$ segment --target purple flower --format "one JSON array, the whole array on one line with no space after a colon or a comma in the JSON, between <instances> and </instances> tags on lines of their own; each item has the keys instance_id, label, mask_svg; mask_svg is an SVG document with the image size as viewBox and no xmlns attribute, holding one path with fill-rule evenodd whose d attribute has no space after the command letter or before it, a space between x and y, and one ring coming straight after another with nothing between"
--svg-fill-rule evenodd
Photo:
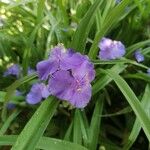
<instances>
[{"instance_id":1,"label":"purple flower","mask_svg":"<svg viewBox=\"0 0 150 150\"><path fill-rule=\"evenodd\" d=\"M51 91L51 94L61 99L66 100L72 104L74 106L78 108L82 108L85 107L91 98L91 86L89 82L86 77L86 76L82 78L78 78L78 79L74 77L73 76L70 71L66 71L62 70L60 71L56 71L58 72L54 73L52 77L49 81L49 91Z\"/></svg>"},{"instance_id":2,"label":"purple flower","mask_svg":"<svg viewBox=\"0 0 150 150\"><path fill-rule=\"evenodd\" d=\"M27 74L30 75L36 72L35 71L35 70L29 67L28 66L28 70Z\"/></svg>"},{"instance_id":3,"label":"purple flower","mask_svg":"<svg viewBox=\"0 0 150 150\"><path fill-rule=\"evenodd\" d=\"M81 62L80 66L77 67L72 69L72 75L76 78L86 78L88 82L91 82L93 79L94 81L95 75L94 65L92 64L87 56L82 56L81 54L80 54L83 58L84 57L84 59L82 63Z\"/></svg>"},{"instance_id":4,"label":"purple flower","mask_svg":"<svg viewBox=\"0 0 150 150\"><path fill-rule=\"evenodd\" d=\"M102 39L99 44L100 51L99 54L99 58L103 60L109 60L116 59L122 57L125 53L125 46L119 41L112 41L111 39L107 38L102 38Z\"/></svg>"},{"instance_id":5,"label":"purple flower","mask_svg":"<svg viewBox=\"0 0 150 150\"><path fill-rule=\"evenodd\" d=\"M137 51L135 51L134 55L137 62L143 62L144 61L144 57L138 49Z\"/></svg>"},{"instance_id":6,"label":"purple flower","mask_svg":"<svg viewBox=\"0 0 150 150\"><path fill-rule=\"evenodd\" d=\"M15 109L16 105L10 102L8 103L7 104L7 109L10 110L11 110Z\"/></svg>"},{"instance_id":7,"label":"purple flower","mask_svg":"<svg viewBox=\"0 0 150 150\"><path fill-rule=\"evenodd\" d=\"M91 97L91 84L90 84L95 77L95 73L94 66L90 61L88 57L79 53L75 53L70 49L66 50L62 45L60 47L60 45L52 49L48 60L46 60L42 61L37 64L37 71L40 79L43 80L48 80L48 89L52 95L53 95L63 100L65 100L69 102L76 107L81 108L85 107L89 101Z\"/></svg>"},{"instance_id":8,"label":"purple flower","mask_svg":"<svg viewBox=\"0 0 150 150\"><path fill-rule=\"evenodd\" d=\"M15 64L11 66L4 72L3 76L5 77L9 75L13 75L17 77L19 77L20 72L21 70L19 65L17 64Z\"/></svg>"},{"instance_id":9,"label":"purple flower","mask_svg":"<svg viewBox=\"0 0 150 150\"><path fill-rule=\"evenodd\" d=\"M30 91L27 95L26 99L27 103L31 104L35 104L40 102L42 99L43 98L47 98L50 94L50 92L48 90L46 85L42 83L37 83L32 86Z\"/></svg>"},{"instance_id":10,"label":"purple flower","mask_svg":"<svg viewBox=\"0 0 150 150\"><path fill-rule=\"evenodd\" d=\"M55 72L59 70L66 70L74 68L76 68L83 62L85 58L80 54L79 53L75 53L71 50L68 50L68 51L61 45L59 45L57 46L51 50L51 52L48 60L46 60L42 61L37 64L37 72L39 76L40 79L43 80L47 80L49 76L50 75L51 75Z\"/></svg>"}]
</instances>

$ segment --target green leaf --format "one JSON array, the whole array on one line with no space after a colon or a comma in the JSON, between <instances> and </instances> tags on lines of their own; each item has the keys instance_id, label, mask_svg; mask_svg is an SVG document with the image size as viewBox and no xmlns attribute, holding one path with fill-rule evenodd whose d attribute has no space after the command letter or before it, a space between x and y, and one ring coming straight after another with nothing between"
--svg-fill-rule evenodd
<instances>
[{"instance_id":1,"label":"green leaf","mask_svg":"<svg viewBox=\"0 0 150 150\"><path fill-rule=\"evenodd\" d=\"M93 95L94 95L102 89L113 80L107 75L104 75L98 79L93 86L92 91ZM118 74L122 72L126 67L126 65L116 64L118 65L114 65L111 69L112 71L116 71Z\"/></svg>"},{"instance_id":2,"label":"green leaf","mask_svg":"<svg viewBox=\"0 0 150 150\"><path fill-rule=\"evenodd\" d=\"M137 117L136 119L133 126L132 130L128 138L128 139L123 148L123 150L129 150L137 138L139 134L141 129L141 125ZM150 85L148 84L145 89L145 91L141 102L142 106L145 111L149 116L150 117L149 113L150 105L149 96L150 98Z\"/></svg>"},{"instance_id":3,"label":"green leaf","mask_svg":"<svg viewBox=\"0 0 150 150\"><path fill-rule=\"evenodd\" d=\"M120 18L124 15L125 11L124 13L126 7L127 7L130 2L130 0L122 0L122 2L110 11L109 12L106 17L104 22L100 31L98 31L96 35L91 48L88 55L91 58L95 58L98 50L98 43L103 36L105 36L106 33L111 29L113 25L122 19L124 18Z\"/></svg>"},{"instance_id":4,"label":"green leaf","mask_svg":"<svg viewBox=\"0 0 150 150\"><path fill-rule=\"evenodd\" d=\"M137 73L133 74L128 74L123 77L128 78L132 79L130 78L135 79L140 80L138 79L142 80L147 81L145 82L150 82L150 76L148 74L144 73Z\"/></svg>"},{"instance_id":5,"label":"green leaf","mask_svg":"<svg viewBox=\"0 0 150 150\"><path fill-rule=\"evenodd\" d=\"M109 117L121 115L132 112L132 108L129 106L126 107L121 110L114 113L101 115L101 117Z\"/></svg>"},{"instance_id":6,"label":"green leaf","mask_svg":"<svg viewBox=\"0 0 150 150\"><path fill-rule=\"evenodd\" d=\"M44 14L45 0L38 0L37 13L37 24L41 22L42 19Z\"/></svg>"},{"instance_id":7,"label":"green leaf","mask_svg":"<svg viewBox=\"0 0 150 150\"><path fill-rule=\"evenodd\" d=\"M124 58L120 58L122 59L107 61L95 60L93 61L94 65L105 64L131 64L145 69L149 69L150 68L146 66L135 61L128 59Z\"/></svg>"},{"instance_id":8,"label":"green leaf","mask_svg":"<svg viewBox=\"0 0 150 150\"><path fill-rule=\"evenodd\" d=\"M78 51L83 52L85 48L87 38L91 27L93 23L93 21L97 12L98 8L99 8L103 1L104 0L99 1L101 0L95 0L94 4L91 6L79 24L77 29L73 37L72 42L70 47Z\"/></svg>"},{"instance_id":9,"label":"green leaf","mask_svg":"<svg viewBox=\"0 0 150 150\"><path fill-rule=\"evenodd\" d=\"M35 147L40 149L47 150L51 150L49 149L56 150L71 150L69 149L74 150L86 150L88 149L80 145L73 143L63 140L56 139L54 138L42 137L37 144L37 147ZM8 145L13 145L17 139L18 136L16 135L6 135L4 136L0 136L0 144L1 146ZM31 150L33 150L32 148Z\"/></svg>"},{"instance_id":10,"label":"green leaf","mask_svg":"<svg viewBox=\"0 0 150 150\"><path fill-rule=\"evenodd\" d=\"M12 148L12 150L28 150L35 149L37 143L44 132L47 126L55 112L58 105L58 101L52 97L50 97L43 102L38 109L34 114L22 131L20 135L18 136L17 140Z\"/></svg>"},{"instance_id":11,"label":"green leaf","mask_svg":"<svg viewBox=\"0 0 150 150\"><path fill-rule=\"evenodd\" d=\"M140 122L143 129L149 141L150 141L150 128L149 123L150 125L150 120L142 107L140 102L132 90L128 85L124 79L114 71L110 70L105 71L104 69L104 72L112 78L115 82L125 97L128 102L132 108L136 116Z\"/></svg>"},{"instance_id":12,"label":"green leaf","mask_svg":"<svg viewBox=\"0 0 150 150\"><path fill-rule=\"evenodd\" d=\"M73 126L73 122L72 121L70 125L69 126L69 127L66 132L64 138L64 140L70 141L72 133Z\"/></svg>"},{"instance_id":13,"label":"green leaf","mask_svg":"<svg viewBox=\"0 0 150 150\"><path fill-rule=\"evenodd\" d=\"M132 54L133 52L139 48L141 48L149 44L150 44L150 40L149 39L141 42L137 42L139 43L134 44L127 48L127 51L126 56L128 56Z\"/></svg>"},{"instance_id":14,"label":"green leaf","mask_svg":"<svg viewBox=\"0 0 150 150\"><path fill-rule=\"evenodd\" d=\"M86 118L85 119L86 115L85 117L84 115L80 110L79 112L79 116L78 114L80 125L79 123L81 130L83 142L83 145L87 147L88 137L88 129L89 129ZM84 110L83 109L83 111L84 111Z\"/></svg>"},{"instance_id":15,"label":"green leaf","mask_svg":"<svg viewBox=\"0 0 150 150\"><path fill-rule=\"evenodd\" d=\"M30 81L31 80L37 77L37 74L35 73L30 75L29 75L22 78L18 80L17 80L11 85L7 88L7 92L5 97L5 101L9 101L10 100L12 95L17 88L23 84Z\"/></svg>"},{"instance_id":16,"label":"green leaf","mask_svg":"<svg viewBox=\"0 0 150 150\"><path fill-rule=\"evenodd\" d=\"M81 110L77 109L76 108L75 112L73 126L74 124L73 129L73 142L76 143L81 144L82 142L82 136L80 122L79 118L80 114L79 111Z\"/></svg>"},{"instance_id":17,"label":"green leaf","mask_svg":"<svg viewBox=\"0 0 150 150\"><path fill-rule=\"evenodd\" d=\"M14 119L19 115L21 111L20 110L17 110L13 111L13 112L7 119L3 125L0 130L0 135L3 135L7 130Z\"/></svg>"},{"instance_id":18,"label":"green leaf","mask_svg":"<svg viewBox=\"0 0 150 150\"><path fill-rule=\"evenodd\" d=\"M4 104L1 116L3 121L6 119L7 110L6 109L7 102L10 100L13 95L13 94L18 87L27 82L28 82L33 79L37 77L37 75L35 72L34 74L26 76L18 80L17 80L11 85L7 88L7 92L4 99Z\"/></svg>"},{"instance_id":19,"label":"green leaf","mask_svg":"<svg viewBox=\"0 0 150 150\"><path fill-rule=\"evenodd\" d=\"M5 99L6 92L0 91L0 102L4 102L4 97Z\"/></svg>"},{"instance_id":20,"label":"green leaf","mask_svg":"<svg viewBox=\"0 0 150 150\"><path fill-rule=\"evenodd\" d=\"M89 150L96 150L98 142L99 133L100 129L101 117L100 117L102 113L103 107L103 101L104 97L102 94L98 100L97 98L97 102L96 102L94 111L92 117L90 126L89 131L89 135L88 133L89 138L88 141L89 139L89 144L88 146Z\"/></svg>"}]
</instances>

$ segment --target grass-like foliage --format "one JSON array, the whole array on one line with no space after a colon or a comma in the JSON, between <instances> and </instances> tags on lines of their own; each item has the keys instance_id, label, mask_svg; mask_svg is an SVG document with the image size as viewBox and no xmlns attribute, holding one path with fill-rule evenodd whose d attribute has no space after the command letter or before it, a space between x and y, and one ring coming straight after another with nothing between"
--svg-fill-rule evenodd
<instances>
[{"instance_id":1,"label":"grass-like foliage","mask_svg":"<svg viewBox=\"0 0 150 150\"><path fill-rule=\"evenodd\" d=\"M148 150L150 147L150 73L150 24L149 20L150 16L150 0L58 0L1 0L0 3L0 96L0 149L5 150L9 149L16 150L32 150L36 149L51 150L139 150ZM42 97L40 102L34 105L28 103L26 99L32 85L40 82L38 75L38 71L33 73L28 73L31 68L35 70L38 62L48 59L51 50L58 44L62 44L67 48L88 56L90 61L94 64L94 68L96 73L95 78L92 82L90 80L88 85L92 84L92 95L89 103L83 108L77 108L67 101L63 100L56 94L48 94L51 96ZM117 41L121 41L125 47L125 53L123 57L110 60L99 59L103 49L99 43L105 37ZM13 64L17 64L20 68L21 73L18 75L7 75L6 70ZM70 76L74 76L74 72L69 67ZM45 84L49 84L49 81L41 81ZM55 72L51 77L55 80ZM15 94L20 90L22 94ZM54 85L55 88L62 85ZM138 50L138 54L134 53Z\"/></svg>"}]
</instances>

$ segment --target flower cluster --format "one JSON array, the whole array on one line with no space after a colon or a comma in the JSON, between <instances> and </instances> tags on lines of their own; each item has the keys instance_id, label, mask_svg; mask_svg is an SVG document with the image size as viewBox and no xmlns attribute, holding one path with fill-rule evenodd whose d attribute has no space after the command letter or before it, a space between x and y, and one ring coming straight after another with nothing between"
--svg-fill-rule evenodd
<instances>
[{"instance_id":1,"label":"flower cluster","mask_svg":"<svg viewBox=\"0 0 150 150\"><path fill-rule=\"evenodd\" d=\"M65 100L69 102L74 106L78 108L82 108L86 106L89 101L91 97L91 82L95 77L95 72L93 64L90 62L88 57L79 53L75 53L74 51L70 49L66 50L63 46L64 45L59 45L55 47L51 50L51 51L48 59L40 62L37 65L37 72L41 80L48 81L48 90L50 94L55 96L59 98L60 99ZM29 95L28 97L28 101L30 99ZM32 103L36 103L37 102L33 102L34 98ZM31 97L33 97L32 94Z\"/></svg>"},{"instance_id":2,"label":"flower cluster","mask_svg":"<svg viewBox=\"0 0 150 150\"><path fill-rule=\"evenodd\" d=\"M12 65L4 72L3 76L5 77L9 75L13 75L14 76L19 77L19 75L21 71L21 69L19 65L18 64L14 64Z\"/></svg>"},{"instance_id":3,"label":"flower cluster","mask_svg":"<svg viewBox=\"0 0 150 150\"><path fill-rule=\"evenodd\" d=\"M125 46L119 41L112 41L111 39L107 38L102 38L102 39L99 44L100 51L99 54L99 58L102 60L111 60L116 59L122 57L125 53Z\"/></svg>"},{"instance_id":4,"label":"flower cluster","mask_svg":"<svg viewBox=\"0 0 150 150\"><path fill-rule=\"evenodd\" d=\"M20 65L16 64L14 64L9 67L8 68L4 73L3 76L5 77L11 75L12 75L18 78L22 72L22 67L21 69ZM28 66L27 74L30 75L34 73L35 71L35 70L29 67Z\"/></svg>"}]
</instances>

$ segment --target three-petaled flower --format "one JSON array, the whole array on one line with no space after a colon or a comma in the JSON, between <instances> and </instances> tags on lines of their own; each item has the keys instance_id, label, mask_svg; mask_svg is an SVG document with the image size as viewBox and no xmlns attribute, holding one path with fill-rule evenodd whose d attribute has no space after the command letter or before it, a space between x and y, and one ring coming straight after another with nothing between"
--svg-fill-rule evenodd
<instances>
[{"instance_id":1,"label":"three-petaled flower","mask_svg":"<svg viewBox=\"0 0 150 150\"><path fill-rule=\"evenodd\" d=\"M42 61L37 64L37 72L41 80L48 80L48 90L50 94L55 96L59 98L60 99L65 100L69 102L74 106L80 108L81 108L85 107L91 98L91 91L92 91L91 87L91 83L92 81L95 77L95 73L94 66L90 61L88 57L79 53L75 53L73 50L69 49L65 49L63 45L58 45L51 50L48 60L46 60Z\"/></svg>"}]
</instances>

